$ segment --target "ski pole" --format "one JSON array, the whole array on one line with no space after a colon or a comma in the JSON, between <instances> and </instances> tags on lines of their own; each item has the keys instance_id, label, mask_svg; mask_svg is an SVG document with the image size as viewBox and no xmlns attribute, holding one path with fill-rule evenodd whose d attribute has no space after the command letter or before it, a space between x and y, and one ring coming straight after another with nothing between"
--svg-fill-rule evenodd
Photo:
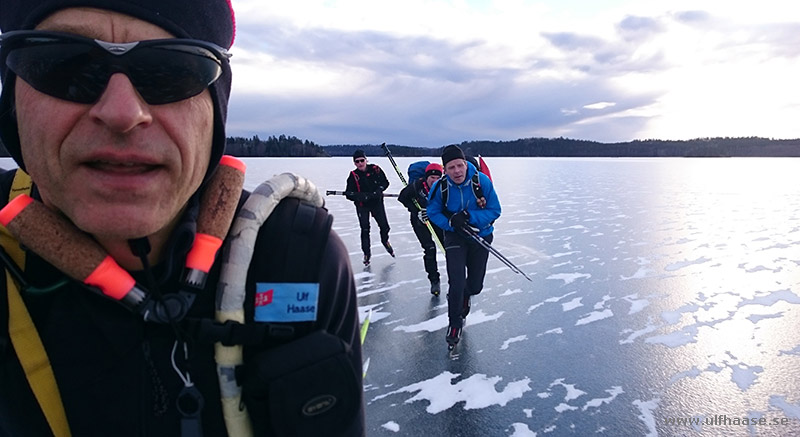
<instances>
[{"instance_id":1,"label":"ski pole","mask_svg":"<svg viewBox=\"0 0 800 437\"><path fill-rule=\"evenodd\" d=\"M343 195L348 196L346 195L356 194L356 192L341 191L327 190L326 191L326 195ZM399 195L400 194L390 193L383 193L383 197L398 197Z\"/></svg>"},{"instance_id":2,"label":"ski pole","mask_svg":"<svg viewBox=\"0 0 800 437\"><path fill-rule=\"evenodd\" d=\"M405 188L408 184L406 180L390 152L384 141L381 146L394 168ZM442 243L439 239L432 225L429 220L424 222L430 232L433 239L443 254L447 254ZM419 211L423 210L422 209L421 205L417 202L416 198L412 198L412 202Z\"/></svg>"},{"instance_id":3,"label":"ski pole","mask_svg":"<svg viewBox=\"0 0 800 437\"><path fill-rule=\"evenodd\" d=\"M460 228L475 241L499 259L514 272L522 275L528 280L532 282L532 279L515 265L484 239L470 228L465 226L466 227Z\"/></svg>"},{"instance_id":4,"label":"ski pole","mask_svg":"<svg viewBox=\"0 0 800 437\"><path fill-rule=\"evenodd\" d=\"M362 346L363 346L369 325L372 314L372 309L370 309L364 321L361 326L360 331L360 342ZM369 356L362 365L362 378L365 378L369 364L370 360Z\"/></svg>"}]
</instances>

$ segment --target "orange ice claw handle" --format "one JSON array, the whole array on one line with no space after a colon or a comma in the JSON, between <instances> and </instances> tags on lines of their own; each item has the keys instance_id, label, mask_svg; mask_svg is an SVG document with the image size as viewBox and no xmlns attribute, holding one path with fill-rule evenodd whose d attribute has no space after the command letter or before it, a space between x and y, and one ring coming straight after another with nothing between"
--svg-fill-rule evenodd
<instances>
[{"instance_id":1,"label":"orange ice claw handle","mask_svg":"<svg viewBox=\"0 0 800 437\"><path fill-rule=\"evenodd\" d=\"M132 276L115 262L95 240L77 229L74 225L42 204L25 195L20 195L0 211L0 221L19 242L57 268L71 278L82 283L119 302L133 312L139 314L147 321L166 323L183 319L194 300L194 294L186 292L171 293L160 300L151 299L145 291L138 286Z\"/></svg>"},{"instance_id":2,"label":"orange ice claw handle","mask_svg":"<svg viewBox=\"0 0 800 437\"><path fill-rule=\"evenodd\" d=\"M213 264L217 252L223 243L222 239L206 234L196 234L195 240L186 260L186 267L190 269L195 269L203 272L208 273Z\"/></svg>"},{"instance_id":3,"label":"orange ice claw handle","mask_svg":"<svg viewBox=\"0 0 800 437\"><path fill-rule=\"evenodd\" d=\"M108 255L83 282L87 285L97 287L106 295L116 300L122 300L125 296L135 285L135 281L128 272L123 269Z\"/></svg>"},{"instance_id":4,"label":"orange ice claw handle","mask_svg":"<svg viewBox=\"0 0 800 437\"><path fill-rule=\"evenodd\" d=\"M230 155L223 155L220 161L220 165L221 165L233 168L244 174L246 170L246 164L242 161Z\"/></svg>"},{"instance_id":5,"label":"orange ice claw handle","mask_svg":"<svg viewBox=\"0 0 800 437\"><path fill-rule=\"evenodd\" d=\"M208 275L221 245L230 228L240 199L244 181L245 164L241 160L225 154L221 159L220 163L208 184L201 200L200 210L197 221L197 231L193 245L187 257L184 275L184 283L195 288L203 288Z\"/></svg>"},{"instance_id":6,"label":"orange ice claw handle","mask_svg":"<svg viewBox=\"0 0 800 437\"><path fill-rule=\"evenodd\" d=\"M21 194L11 201L4 207L0 211L0 222L3 226L8 227L9 223L15 218L29 205L34 201L28 194Z\"/></svg>"}]
</instances>

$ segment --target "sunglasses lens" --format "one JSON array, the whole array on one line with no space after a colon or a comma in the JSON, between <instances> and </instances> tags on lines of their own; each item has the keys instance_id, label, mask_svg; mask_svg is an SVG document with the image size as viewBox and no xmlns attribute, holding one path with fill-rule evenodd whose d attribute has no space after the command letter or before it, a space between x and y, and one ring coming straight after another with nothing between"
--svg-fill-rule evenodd
<instances>
[{"instance_id":1,"label":"sunglasses lens","mask_svg":"<svg viewBox=\"0 0 800 437\"><path fill-rule=\"evenodd\" d=\"M98 100L104 91L111 76L117 72L125 74L142 97L148 103L154 105L176 102L200 94L222 74L221 62L214 52L204 47L181 43L160 42L153 44L142 42L123 55L112 54L91 40L82 41L69 39L29 37L9 47L6 63L11 70L36 90L57 98L79 103L92 103Z\"/></svg>"},{"instance_id":2,"label":"sunglasses lens","mask_svg":"<svg viewBox=\"0 0 800 437\"><path fill-rule=\"evenodd\" d=\"M35 89L43 93L59 98L79 103L90 103L96 101L104 90L110 76L107 69L97 63L97 59L91 55L91 48L87 45L68 43L61 44L51 44L17 48L9 53L6 62L8 66L12 71Z\"/></svg>"},{"instance_id":3,"label":"sunglasses lens","mask_svg":"<svg viewBox=\"0 0 800 437\"><path fill-rule=\"evenodd\" d=\"M126 71L133 85L146 101L151 104L162 104L176 102L199 94L215 81L222 74L222 68L219 62L210 51L203 48L184 45L161 45L157 46L145 47L131 52L127 61Z\"/></svg>"},{"instance_id":4,"label":"sunglasses lens","mask_svg":"<svg viewBox=\"0 0 800 437\"><path fill-rule=\"evenodd\" d=\"M366 161L365 159L357 159L356 158L355 163L362 163Z\"/></svg>"}]
</instances>

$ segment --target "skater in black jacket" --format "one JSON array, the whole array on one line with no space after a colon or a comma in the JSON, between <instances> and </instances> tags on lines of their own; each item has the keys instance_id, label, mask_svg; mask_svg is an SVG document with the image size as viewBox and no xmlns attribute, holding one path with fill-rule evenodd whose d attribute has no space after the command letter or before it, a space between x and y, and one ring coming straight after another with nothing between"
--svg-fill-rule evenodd
<instances>
[{"instance_id":1,"label":"skater in black jacket","mask_svg":"<svg viewBox=\"0 0 800 437\"><path fill-rule=\"evenodd\" d=\"M363 255L363 262L365 266L369 265L371 256L370 239L370 215L374 218L379 227L381 242L389 254L394 257L394 252L389 240L390 227L385 212L383 197L383 193L389 185L386 175L378 165L368 163L363 150L356 150L353 155L353 160L356 168L350 172L347 181L346 196L349 200L354 201L361 231L361 244Z\"/></svg>"}]
</instances>

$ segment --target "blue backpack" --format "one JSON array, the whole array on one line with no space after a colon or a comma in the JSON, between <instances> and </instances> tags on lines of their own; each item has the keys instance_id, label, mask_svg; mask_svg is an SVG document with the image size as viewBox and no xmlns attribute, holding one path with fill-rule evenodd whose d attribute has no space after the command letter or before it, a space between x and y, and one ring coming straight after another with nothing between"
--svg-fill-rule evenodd
<instances>
[{"instance_id":1,"label":"blue backpack","mask_svg":"<svg viewBox=\"0 0 800 437\"><path fill-rule=\"evenodd\" d=\"M425 174L425 168L431 163L428 161L418 161L410 164L408 168L408 174L409 178L408 183L410 184L414 181L418 179L424 178Z\"/></svg>"}]
</instances>

